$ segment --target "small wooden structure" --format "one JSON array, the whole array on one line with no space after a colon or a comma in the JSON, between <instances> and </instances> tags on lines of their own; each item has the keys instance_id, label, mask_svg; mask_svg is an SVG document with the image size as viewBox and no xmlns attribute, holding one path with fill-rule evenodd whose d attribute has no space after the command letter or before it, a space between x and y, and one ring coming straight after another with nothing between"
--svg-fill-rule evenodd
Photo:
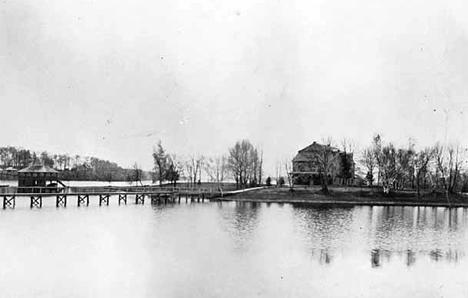
<instances>
[{"instance_id":1,"label":"small wooden structure","mask_svg":"<svg viewBox=\"0 0 468 298\"><path fill-rule=\"evenodd\" d=\"M17 173L18 171L14 168L10 166L11 167L5 168L7 169L0 170L0 180L6 179L9 180L12 178L16 178L17 177Z\"/></svg>"},{"instance_id":2,"label":"small wooden structure","mask_svg":"<svg viewBox=\"0 0 468 298\"><path fill-rule=\"evenodd\" d=\"M38 189L41 192L57 192L57 183L61 182L58 180L59 172L47 166L40 163L34 163L18 172L18 192L28 193L32 193L39 192Z\"/></svg>"},{"instance_id":3,"label":"small wooden structure","mask_svg":"<svg viewBox=\"0 0 468 298\"><path fill-rule=\"evenodd\" d=\"M17 171L16 169L10 166L11 167L7 167L4 171L7 173L16 173Z\"/></svg>"}]
</instances>

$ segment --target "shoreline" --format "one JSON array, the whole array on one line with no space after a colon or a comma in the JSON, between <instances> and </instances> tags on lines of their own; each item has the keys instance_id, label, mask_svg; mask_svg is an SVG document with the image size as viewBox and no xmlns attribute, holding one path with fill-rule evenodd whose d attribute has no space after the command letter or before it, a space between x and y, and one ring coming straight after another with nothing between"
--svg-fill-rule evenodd
<instances>
[{"instance_id":1,"label":"shoreline","mask_svg":"<svg viewBox=\"0 0 468 298\"><path fill-rule=\"evenodd\" d=\"M238 198L234 195L229 196L221 198L216 198L217 201L226 201L224 202L233 201L241 202L260 203L267 203L290 204L301 204L313 206L329 206L333 207L348 206L396 206L423 207L436 207L459 208L468 208L468 203L456 203L428 202L400 202L390 201L386 202L370 201L352 201L318 200L313 200L301 199L303 200L291 199L287 200L281 199L264 199L260 200L256 199L250 199Z\"/></svg>"},{"instance_id":2,"label":"shoreline","mask_svg":"<svg viewBox=\"0 0 468 298\"><path fill-rule=\"evenodd\" d=\"M233 201L258 203L298 204L318 207L322 206L331 207L374 206L431 207L462 208L468 208L468 196L457 194L452 194L449 203L443 194L439 193L435 194L426 194L419 198L416 198L406 191L406 195L400 196L397 193L389 197L382 196L379 192L372 192L372 190L365 192L365 196L356 196L356 191L350 191L346 189L340 191L332 190L332 194L326 195L315 190L304 190L300 189L293 192L279 188L266 188L260 189L247 189L244 192L216 198L217 201Z\"/></svg>"}]
</instances>

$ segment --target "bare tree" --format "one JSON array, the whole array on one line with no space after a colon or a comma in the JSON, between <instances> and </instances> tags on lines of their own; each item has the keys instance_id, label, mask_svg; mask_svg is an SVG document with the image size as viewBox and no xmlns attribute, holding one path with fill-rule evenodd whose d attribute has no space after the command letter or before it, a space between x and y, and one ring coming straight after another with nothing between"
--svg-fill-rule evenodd
<instances>
[{"instance_id":1,"label":"bare tree","mask_svg":"<svg viewBox=\"0 0 468 298\"><path fill-rule=\"evenodd\" d=\"M435 153L434 148L426 148L416 154L415 155L414 162L416 177L417 196L419 197L420 195L420 183L421 177L423 173L427 172L427 168L429 164Z\"/></svg>"},{"instance_id":2,"label":"bare tree","mask_svg":"<svg viewBox=\"0 0 468 298\"><path fill-rule=\"evenodd\" d=\"M191 175L190 175L193 180L192 179L193 183L192 186L194 186L201 178L201 172L204 160L204 156L202 155L196 155L198 156L191 155L188 162L189 166L187 167Z\"/></svg>"},{"instance_id":3,"label":"bare tree","mask_svg":"<svg viewBox=\"0 0 468 298\"><path fill-rule=\"evenodd\" d=\"M450 145L446 150L439 142L435 147L434 152L436 161L437 169L441 175L442 181L443 186L447 193L451 193L455 192L460 173L463 160L459 146Z\"/></svg>"},{"instance_id":4,"label":"bare tree","mask_svg":"<svg viewBox=\"0 0 468 298\"><path fill-rule=\"evenodd\" d=\"M262 151L257 149L258 148L254 148L250 150L249 149L248 157L248 161L250 165L247 171L246 175L249 185L253 187L261 184L263 172L263 153Z\"/></svg>"},{"instance_id":5,"label":"bare tree","mask_svg":"<svg viewBox=\"0 0 468 298\"><path fill-rule=\"evenodd\" d=\"M354 178L354 164L353 157L355 146L354 142L350 139L346 137L341 140L342 152L340 155L341 159L340 162L341 164L341 168L340 175L342 179L342 184L349 184L350 180Z\"/></svg>"},{"instance_id":6,"label":"bare tree","mask_svg":"<svg viewBox=\"0 0 468 298\"><path fill-rule=\"evenodd\" d=\"M74 163L73 167L75 167L75 168L79 166L81 163L81 159L80 155L75 155L73 158L73 163Z\"/></svg>"},{"instance_id":7,"label":"bare tree","mask_svg":"<svg viewBox=\"0 0 468 298\"><path fill-rule=\"evenodd\" d=\"M383 145L381 135L377 134L373 138L373 143L371 148L366 148L364 152L362 161L366 166L368 170L368 180L373 179L373 173L377 168L377 184L382 182L388 186L391 185L396 188L402 188L406 186L408 182L412 182L412 187L414 187L414 177L415 173L414 166L414 158L415 154L414 145L414 140L410 138L408 148L398 148L391 142ZM373 153L373 157L371 156L371 152Z\"/></svg>"},{"instance_id":8,"label":"bare tree","mask_svg":"<svg viewBox=\"0 0 468 298\"><path fill-rule=\"evenodd\" d=\"M382 182L388 186L394 185L395 180L396 181L398 173L397 168L397 150L393 144L389 142L389 144L381 148L380 161L379 172Z\"/></svg>"},{"instance_id":9,"label":"bare tree","mask_svg":"<svg viewBox=\"0 0 468 298\"><path fill-rule=\"evenodd\" d=\"M369 185L372 186L374 171L374 170L376 166L376 160L374 152L372 148L369 147L364 149L362 153L362 157L361 161L365 166L366 167L368 172L367 173L366 179L369 181Z\"/></svg>"},{"instance_id":10,"label":"bare tree","mask_svg":"<svg viewBox=\"0 0 468 298\"><path fill-rule=\"evenodd\" d=\"M138 182L142 185L141 179L142 175L142 171L139 165L135 162L133 166L134 174L134 178L133 176L135 183L136 186Z\"/></svg>"},{"instance_id":11,"label":"bare tree","mask_svg":"<svg viewBox=\"0 0 468 298\"><path fill-rule=\"evenodd\" d=\"M164 181L168 167L168 156L162 146L161 141L159 141L157 145L153 150L154 165L155 175L153 178L154 181L157 180L159 181L159 185L162 186L162 182Z\"/></svg>"},{"instance_id":12,"label":"bare tree","mask_svg":"<svg viewBox=\"0 0 468 298\"><path fill-rule=\"evenodd\" d=\"M172 155L168 155L168 168L165 177L165 179L171 182L174 188L177 186L177 182L184 173L184 168L183 164L175 154L170 154Z\"/></svg>"},{"instance_id":13,"label":"bare tree","mask_svg":"<svg viewBox=\"0 0 468 298\"><path fill-rule=\"evenodd\" d=\"M373 138L373 142L372 146L375 158L378 171L377 178L377 184L379 184L381 179L383 167L382 160L382 142L381 137L379 134L375 134Z\"/></svg>"},{"instance_id":14,"label":"bare tree","mask_svg":"<svg viewBox=\"0 0 468 298\"><path fill-rule=\"evenodd\" d=\"M410 137L408 140L408 148L409 162L407 170L408 171L407 175L411 180L411 188L414 189L415 185L415 173L416 169L415 168L415 161L416 155L415 144L416 142L414 138Z\"/></svg>"},{"instance_id":15,"label":"bare tree","mask_svg":"<svg viewBox=\"0 0 468 298\"><path fill-rule=\"evenodd\" d=\"M281 176L281 165L278 161L276 164L275 172L276 176L276 183L278 186L278 182Z\"/></svg>"},{"instance_id":16,"label":"bare tree","mask_svg":"<svg viewBox=\"0 0 468 298\"><path fill-rule=\"evenodd\" d=\"M243 178L242 175L243 171L242 170L244 166L244 160L243 155L241 152L241 148L239 143L238 141L234 147L229 149L228 166L236 182L236 187L239 188L239 187L242 183Z\"/></svg>"},{"instance_id":17,"label":"bare tree","mask_svg":"<svg viewBox=\"0 0 468 298\"><path fill-rule=\"evenodd\" d=\"M263 170L263 150L261 150L258 156L257 162L258 160L258 166L257 168L258 174L257 173L258 178L258 182L257 180L258 185L260 185L262 184Z\"/></svg>"},{"instance_id":18,"label":"bare tree","mask_svg":"<svg viewBox=\"0 0 468 298\"><path fill-rule=\"evenodd\" d=\"M194 170L190 161L186 161L185 163L186 175L188 185L188 188L192 188L191 187L193 181L193 179L194 173L193 175Z\"/></svg>"},{"instance_id":19,"label":"bare tree","mask_svg":"<svg viewBox=\"0 0 468 298\"><path fill-rule=\"evenodd\" d=\"M284 162L284 166L288 180L288 185L289 183L290 190L293 190L294 186L294 181L293 177L291 161L293 159L289 159ZM280 181L278 180L282 177L279 177L277 181Z\"/></svg>"},{"instance_id":20,"label":"bare tree","mask_svg":"<svg viewBox=\"0 0 468 298\"><path fill-rule=\"evenodd\" d=\"M412 176L414 175L414 169L413 164L415 152L414 148L399 148L396 152L396 179L399 187L404 187L407 181L412 180Z\"/></svg>"},{"instance_id":21,"label":"bare tree","mask_svg":"<svg viewBox=\"0 0 468 298\"><path fill-rule=\"evenodd\" d=\"M341 145L343 153L344 152L350 153L354 152L354 151L356 147L355 143L349 138L348 137L344 137L341 141Z\"/></svg>"},{"instance_id":22,"label":"bare tree","mask_svg":"<svg viewBox=\"0 0 468 298\"><path fill-rule=\"evenodd\" d=\"M204 167L206 172L212 181L216 182L218 185L218 189L221 189L221 184L224 180L225 175L227 170L226 161L226 157L224 156L220 156L218 157L205 159Z\"/></svg>"},{"instance_id":23,"label":"bare tree","mask_svg":"<svg viewBox=\"0 0 468 298\"><path fill-rule=\"evenodd\" d=\"M232 174L236 182L237 187L244 187L249 184L252 186L257 184L261 178L261 174L263 162L263 158L260 158L258 150L247 140L243 140L241 141L237 141L233 147L229 149L228 162L228 167Z\"/></svg>"},{"instance_id":24,"label":"bare tree","mask_svg":"<svg viewBox=\"0 0 468 298\"><path fill-rule=\"evenodd\" d=\"M449 192L453 193L456 191L457 183L459 178L462 165L463 161L461 157L461 154L459 146L454 147L452 146L448 148L449 158Z\"/></svg>"}]
</instances>

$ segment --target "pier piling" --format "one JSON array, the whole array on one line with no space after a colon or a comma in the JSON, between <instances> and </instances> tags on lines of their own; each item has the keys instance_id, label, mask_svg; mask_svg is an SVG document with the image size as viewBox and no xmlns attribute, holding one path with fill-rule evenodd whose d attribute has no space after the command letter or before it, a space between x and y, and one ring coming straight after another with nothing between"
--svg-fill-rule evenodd
<instances>
[{"instance_id":1,"label":"pier piling","mask_svg":"<svg viewBox=\"0 0 468 298\"><path fill-rule=\"evenodd\" d=\"M142 194L136 194L135 200L135 204L142 204L143 206L145 198L145 194L144 193Z\"/></svg>"},{"instance_id":2,"label":"pier piling","mask_svg":"<svg viewBox=\"0 0 468 298\"><path fill-rule=\"evenodd\" d=\"M3 209L10 208L14 209L15 205L15 196L13 195L11 196L3 196Z\"/></svg>"},{"instance_id":3,"label":"pier piling","mask_svg":"<svg viewBox=\"0 0 468 298\"><path fill-rule=\"evenodd\" d=\"M40 208L42 207L42 196L40 195L30 196L30 208L35 208L33 207Z\"/></svg>"},{"instance_id":4,"label":"pier piling","mask_svg":"<svg viewBox=\"0 0 468 298\"><path fill-rule=\"evenodd\" d=\"M119 194L118 202L119 204L120 205L122 201L126 204L125 205L127 204L127 194Z\"/></svg>"},{"instance_id":5,"label":"pier piling","mask_svg":"<svg viewBox=\"0 0 468 298\"><path fill-rule=\"evenodd\" d=\"M151 204L158 204L160 199L160 195L158 194L157 194L150 196L151 198Z\"/></svg>"},{"instance_id":6,"label":"pier piling","mask_svg":"<svg viewBox=\"0 0 468 298\"><path fill-rule=\"evenodd\" d=\"M86 206L89 206L89 195L87 194L81 195L79 194L77 195L78 199L78 206L79 208L82 204L86 204Z\"/></svg>"},{"instance_id":7,"label":"pier piling","mask_svg":"<svg viewBox=\"0 0 468 298\"><path fill-rule=\"evenodd\" d=\"M66 207L67 203L67 196L65 195L57 195L56 200L56 207L60 207L61 206Z\"/></svg>"},{"instance_id":8,"label":"pier piling","mask_svg":"<svg viewBox=\"0 0 468 298\"><path fill-rule=\"evenodd\" d=\"M104 202L108 207L109 203L109 200L110 194L105 194L103 195L99 195L99 203L100 207Z\"/></svg>"}]
</instances>

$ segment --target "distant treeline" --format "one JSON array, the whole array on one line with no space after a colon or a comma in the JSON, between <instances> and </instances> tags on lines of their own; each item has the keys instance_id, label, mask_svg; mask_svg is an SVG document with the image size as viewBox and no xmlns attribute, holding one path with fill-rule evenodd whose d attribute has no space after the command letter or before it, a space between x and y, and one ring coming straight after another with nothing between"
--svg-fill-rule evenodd
<instances>
[{"instance_id":1,"label":"distant treeline","mask_svg":"<svg viewBox=\"0 0 468 298\"><path fill-rule=\"evenodd\" d=\"M380 134L374 134L371 145L363 149L361 163L366 167L367 171L366 179L371 187L375 181L379 185L384 185L399 189L416 189L419 195L420 189L431 189L434 191L441 188L449 193L454 193L459 191L468 192L468 172L466 166L468 159L468 149L455 144L443 144L438 142L432 146L417 149L414 139L410 138L407 146L397 146L391 142L384 142Z\"/></svg>"},{"instance_id":2,"label":"distant treeline","mask_svg":"<svg viewBox=\"0 0 468 298\"><path fill-rule=\"evenodd\" d=\"M207 181L214 183L219 187L224 187L224 182L228 179L234 180L237 188L253 187L262 185L263 179L263 151L255 146L248 140L238 140L233 147L229 148L228 155L223 155L214 157L210 157L202 155L191 155L187 158L177 156L166 151L160 140L153 151L154 164L153 181L158 181L161 186L163 182L170 181L175 187L180 179L185 180L190 188L201 184L202 176L202 172L206 173ZM269 177L264 181L268 184L272 181Z\"/></svg>"},{"instance_id":3,"label":"distant treeline","mask_svg":"<svg viewBox=\"0 0 468 298\"><path fill-rule=\"evenodd\" d=\"M41 152L35 152L28 149L18 148L9 146L7 147L0 147L0 169L4 170L8 168L12 168L19 170L28 166L33 162L40 161L45 165L55 169L60 172L60 179L65 181L69 180L120 181L131 181L144 180L152 175L143 171L135 164L133 168L129 169L122 168L116 163L94 157L86 157L78 155L71 156L67 154L52 154L45 151ZM14 178L14 176L4 174L2 179L6 179L9 177Z\"/></svg>"}]
</instances>

